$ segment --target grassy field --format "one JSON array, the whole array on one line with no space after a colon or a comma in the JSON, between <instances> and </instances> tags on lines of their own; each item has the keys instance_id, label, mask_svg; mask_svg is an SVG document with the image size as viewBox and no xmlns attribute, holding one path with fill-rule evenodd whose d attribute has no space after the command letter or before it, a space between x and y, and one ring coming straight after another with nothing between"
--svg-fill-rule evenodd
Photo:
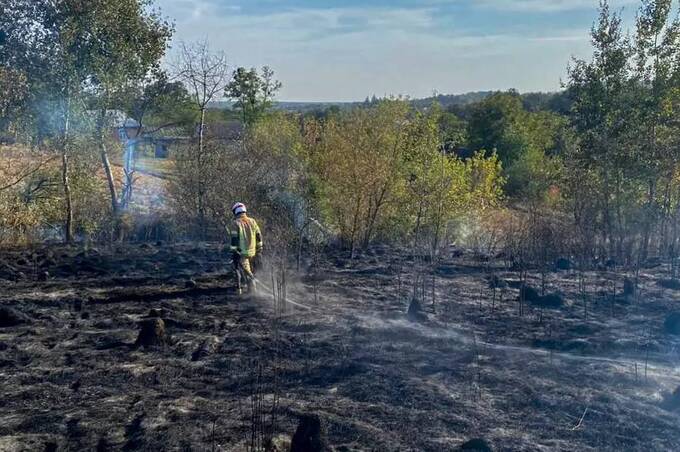
<instances>
[{"instance_id":1,"label":"grassy field","mask_svg":"<svg viewBox=\"0 0 680 452\"><path fill-rule=\"evenodd\" d=\"M170 159L158 159L141 154L137 159L134 177L134 189L131 207L136 210L145 211L162 208L166 203L166 194L165 190L168 179L172 177L174 169L174 162ZM0 146L0 187L10 186L17 187L37 171L43 171L47 170L55 173L55 178L60 169L61 161L58 155L53 152L33 150L23 146ZM110 159L118 193L122 191L125 178L121 156L113 155ZM103 168L99 167L96 174L101 181L102 186L107 186L106 178Z\"/></svg>"}]
</instances>

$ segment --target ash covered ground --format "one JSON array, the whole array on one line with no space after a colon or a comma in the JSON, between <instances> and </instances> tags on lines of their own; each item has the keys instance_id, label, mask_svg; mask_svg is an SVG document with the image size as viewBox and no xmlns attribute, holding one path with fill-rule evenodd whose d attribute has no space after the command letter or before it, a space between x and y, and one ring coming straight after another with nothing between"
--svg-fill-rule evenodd
<instances>
[{"instance_id":1,"label":"ash covered ground","mask_svg":"<svg viewBox=\"0 0 680 452\"><path fill-rule=\"evenodd\" d=\"M560 293L555 301L543 297L520 304L518 274L495 262L480 262L464 252L432 266L418 284L414 284L421 264L406 253L376 247L352 260L339 253L327 253L286 276L286 299L311 309L276 302L270 291L283 280L263 270L258 296L237 297L219 244L147 245L82 249L55 247L3 252L0 256L0 380L2 384L0 451L85 450L249 450L260 447L285 451L301 420L316 415L321 422L320 441L335 450L457 450L468 440L479 438L494 450L680 450L680 340L680 321L670 314L679 309L680 293L664 264L641 271L637 293L625 295L624 274L608 270L586 272L584 297L578 271L569 270L529 274L528 284L545 294ZM421 310L406 314L415 290L421 298Z\"/></svg>"}]
</instances>

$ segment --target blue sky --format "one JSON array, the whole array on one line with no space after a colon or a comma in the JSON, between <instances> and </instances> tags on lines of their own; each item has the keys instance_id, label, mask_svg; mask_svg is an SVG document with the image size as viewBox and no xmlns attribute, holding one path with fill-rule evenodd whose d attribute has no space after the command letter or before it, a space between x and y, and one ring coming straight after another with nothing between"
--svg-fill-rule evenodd
<instances>
[{"instance_id":1,"label":"blue sky","mask_svg":"<svg viewBox=\"0 0 680 452\"><path fill-rule=\"evenodd\" d=\"M156 4L176 25L175 40L193 41L207 39L213 49L224 50L233 66L271 66L284 84L279 96L280 100L318 101L338 101L361 100L368 95L407 95L413 97L424 97L436 92L447 94L481 90L517 88L521 91L558 90L571 56L586 57L590 54L589 30L596 17L598 0L349 0L345 1L323 0L156 0ZM636 0L611 0L612 7L623 8L625 17L632 17L640 1Z\"/></svg>"}]
</instances>

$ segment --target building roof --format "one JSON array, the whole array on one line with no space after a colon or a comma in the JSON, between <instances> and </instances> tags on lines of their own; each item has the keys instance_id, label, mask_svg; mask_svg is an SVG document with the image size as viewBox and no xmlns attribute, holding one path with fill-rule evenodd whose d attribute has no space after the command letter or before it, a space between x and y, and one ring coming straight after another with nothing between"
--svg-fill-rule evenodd
<instances>
[{"instance_id":1,"label":"building roof","mask_svg":"<svg viewBox=\"0 0 680 452\"><path fill-rule=\"evenodd\" d=\"M126 113L120 110L114 110L107 110L106 115L106 121L109 126L115 128L139 128L139 122L134 119L129 117ZM89 110L87 113L93 120L98 117L100 111L93 110Z\"/></svg>"},{"instance_id":2,"label":"building roof","mask_svg":"<svg viewBox=\"0 0 680 452\"><path fill-rule=\"evenodd\" d=\"M122 122L122 127L127 128L135 128L135 129L140 127L140 125L138 121L132 118L128 118L123 121Z\"/></svg>"}]
</instances>

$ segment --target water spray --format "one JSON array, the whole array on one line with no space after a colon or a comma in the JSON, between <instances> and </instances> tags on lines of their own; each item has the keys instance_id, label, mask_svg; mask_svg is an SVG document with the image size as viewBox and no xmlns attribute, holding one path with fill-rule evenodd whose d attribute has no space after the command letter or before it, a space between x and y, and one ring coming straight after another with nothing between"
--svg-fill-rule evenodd
<instances>
[{"instance_id":1,"label":"water spray","mask_svg":"<svg viewBox=\"0 0 680 452\"><path fill-rule=\"evenodd\" d=\"M315 309L293 300L286 296L284 299L285 302L296 307L309 311L315 311ZM269 293L266 294L267 297L274 298L273 292L274 293L273 289L268 286L255 277L254 280L258 286L262 287L268 291Z\"/></svg>"}]
</instances>

